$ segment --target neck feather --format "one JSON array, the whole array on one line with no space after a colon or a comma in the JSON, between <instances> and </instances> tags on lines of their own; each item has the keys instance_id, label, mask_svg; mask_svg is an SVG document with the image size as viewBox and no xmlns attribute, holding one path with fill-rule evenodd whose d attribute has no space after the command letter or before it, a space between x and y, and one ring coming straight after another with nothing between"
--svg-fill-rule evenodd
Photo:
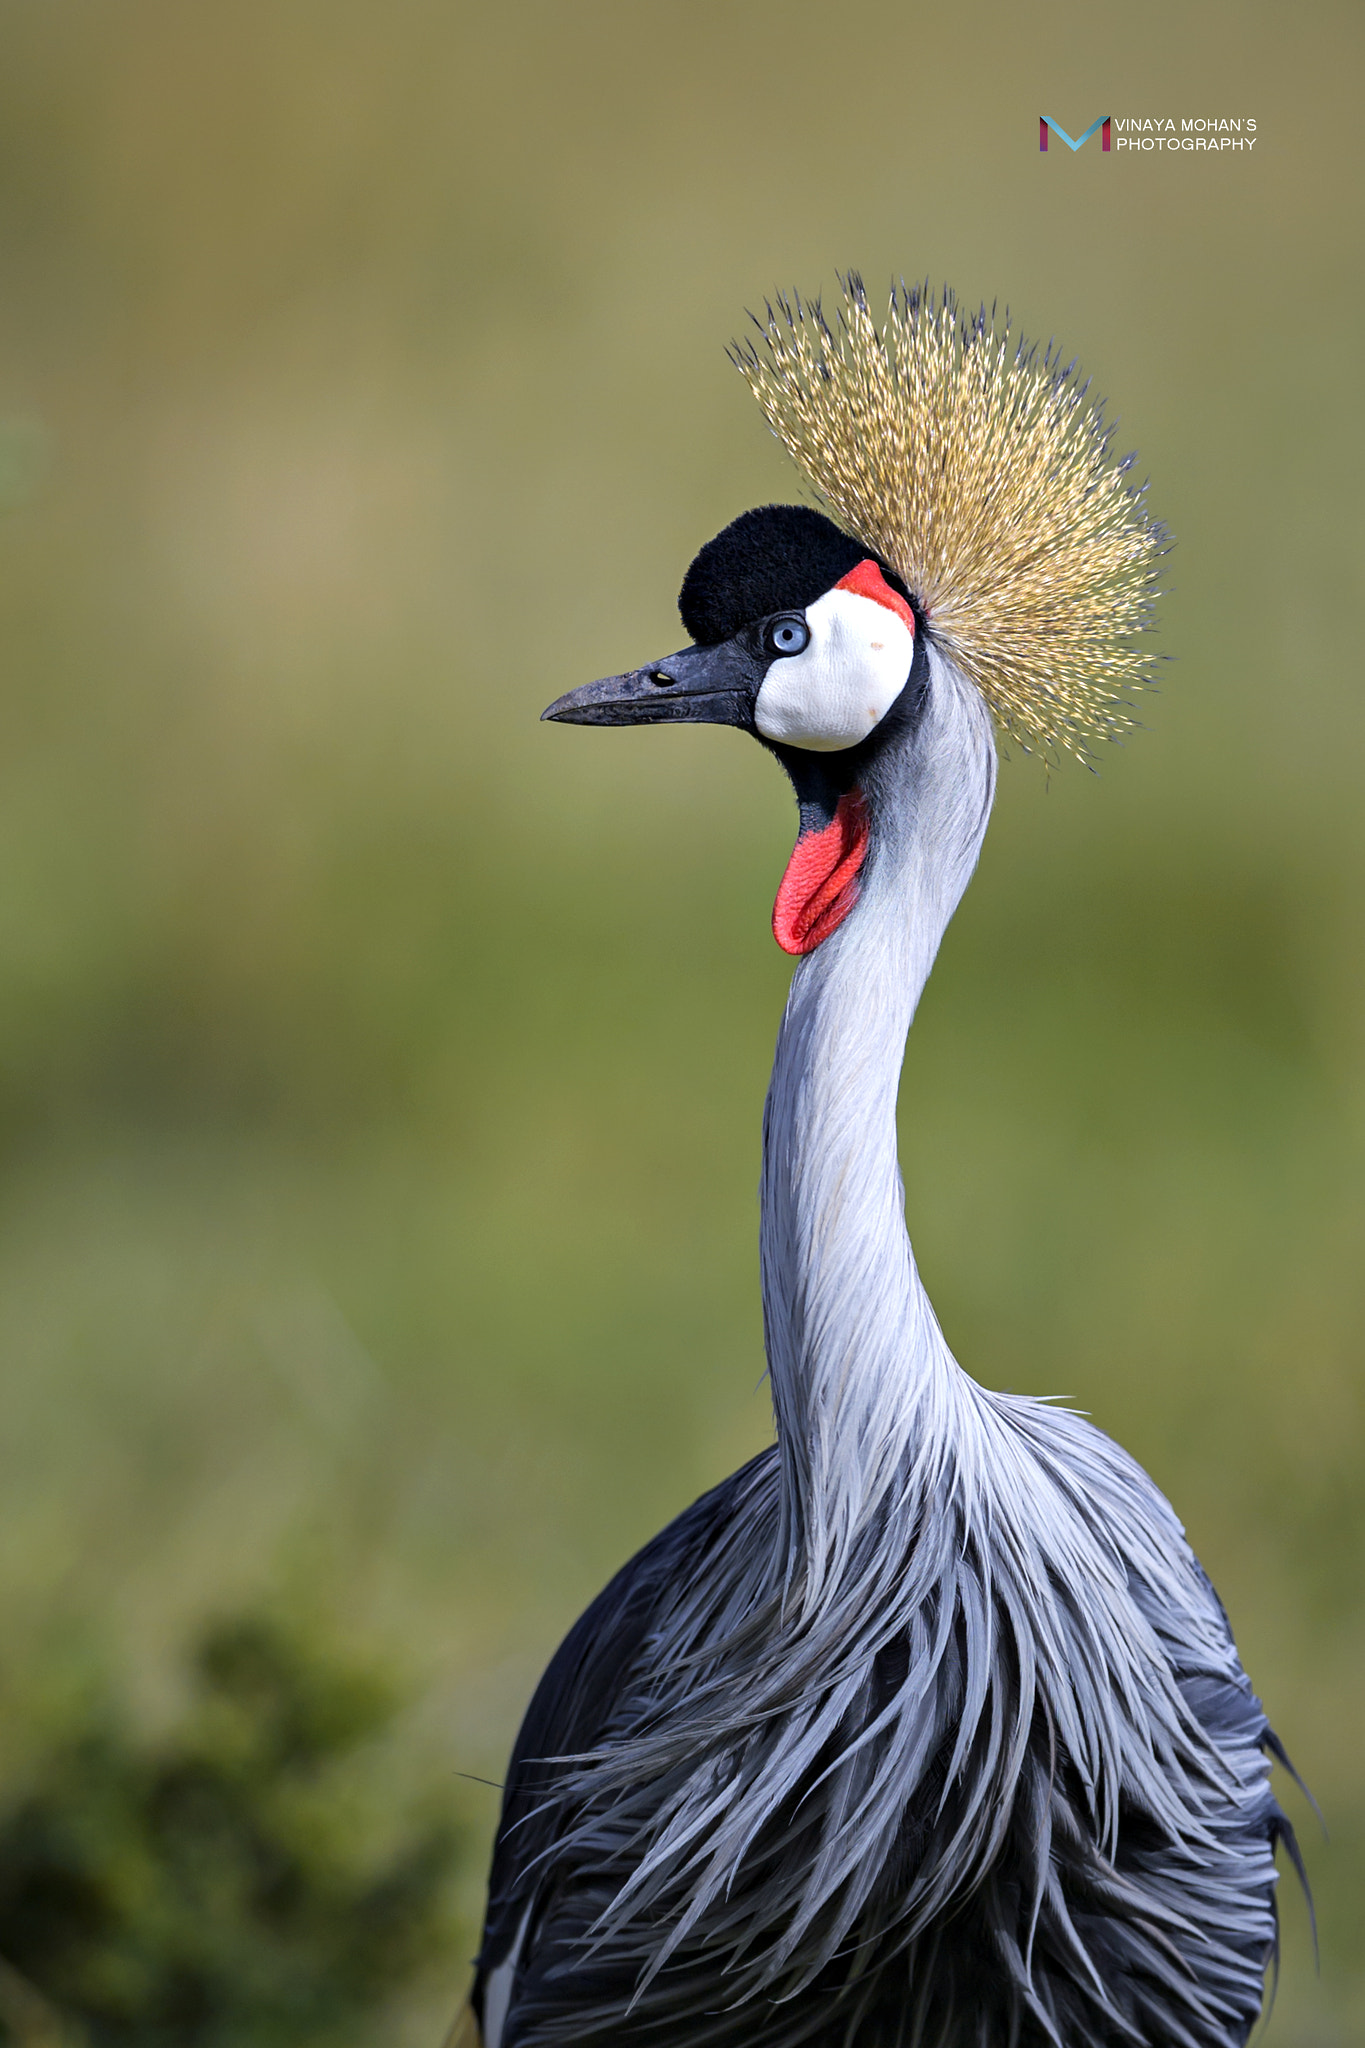
<instances>
[{"instance_id":1,"label":"neck feather","mask_svg":"<svg viewBox=\"0 0 1365 2048\"><path fill-rule=\"evenodd\" d=\"M989 814L996 768L989 721L976 691L933 649L926 713L915 733L877 762L864 787L872 817L872 839L860 902L841 929L796 969L779 1039L764 1121L761 1246L766 1343L781 1457L787 1578L816 1602L876 1530L886 1503L906 1489L910 1471L944 1437L961 1381L918 1276L906 1227L896 1139L896 1098L906 1036L942 937L975 866Z\"/></svg>"}]
</instances>

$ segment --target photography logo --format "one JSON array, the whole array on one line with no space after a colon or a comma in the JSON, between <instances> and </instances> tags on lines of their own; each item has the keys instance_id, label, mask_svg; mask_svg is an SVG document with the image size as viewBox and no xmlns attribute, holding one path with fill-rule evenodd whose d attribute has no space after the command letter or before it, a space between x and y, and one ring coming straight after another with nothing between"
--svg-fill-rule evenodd
<instances>
[{"instance_id":1,"label":"photography logo","mask_svg":"<svg viewBox=\"0 0 1365 2048\"><path fill-rule=\"evenodd\" d=\"M1075 141L1053 117L1039 116L1039 146L1041 151L1046 152L1049 146L1049 131L1075 153L1099 131L1101 131L1101 149L1107 153L1111 148L1111 117L1100 117Z\"/></svg>"},{"instance_id":2,"label":"photography logo","mask_svg":"<svg viewBox=\"0 0 1365 2048\"><path fill-rule=\"evenodd\" d=\"M1039 116L1039 149L1046 153L1052 138L1064 143L1073 154L1078 152L1099 132L1102 152L1175 153L1212 156L1226 152L1251 154L1259 141L1257 118L1249 116L1168 116L1097 118L1078 138L1074 138L1052 116Z\"/></svg>"}]
</instances>

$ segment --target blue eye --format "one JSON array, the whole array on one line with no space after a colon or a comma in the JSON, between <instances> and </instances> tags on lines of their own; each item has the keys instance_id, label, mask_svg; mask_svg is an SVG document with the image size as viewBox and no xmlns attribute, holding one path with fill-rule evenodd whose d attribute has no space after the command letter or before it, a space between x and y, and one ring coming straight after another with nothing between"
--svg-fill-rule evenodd
<instances>
[{"instance_id":1,"label":"blue eye","mask_svg":"<svg viewBox=\"0 0 1365 2048\"><path fill-rule=\"evenodd\" d=\"M798 614L780 616L769 623L766 634L767 643L773 653L784 656L798 654L809 644L810 632L804 617Z\"/></svg>"}]
</instances>

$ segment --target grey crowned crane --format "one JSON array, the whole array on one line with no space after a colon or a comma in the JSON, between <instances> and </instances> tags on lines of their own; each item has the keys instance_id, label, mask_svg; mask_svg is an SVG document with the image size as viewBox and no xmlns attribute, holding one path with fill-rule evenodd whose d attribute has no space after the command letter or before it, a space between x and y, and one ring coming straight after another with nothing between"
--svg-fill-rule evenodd
<instances>
[{"instance_id":1,"label":"grey crowned crane","mask_svg":"<svg viewBox=\"0 0 1365 2048\"><path fill-rule=\"evenodd\" d=\"M587 726L699 721L737 726L775 754L795 785L800 830L773 912L778 943L799 958L779 1036L762 1132L761 1275L776 1444L685 1512L621 1570L563 1641L531 1702L508 1773L467 2038L503 2048L1227 2048L1248 2040L1276 1943L1274 1848L1293 1839L1268 1784L1280 1747L1243 1672L1224 1611L1167 1501L1131 1458L1075 1411L981 1387L954 1360L919 1278L905 1226L894 1109L906 1035L944 932L975 867L992 804L996 725L1025 747L1078 753L1129 725L1162 540L1073 367L1015 343L993 316L960 317L951 298L900 288L880 329L854 276L832 324L817 306L779 300L735 359L826 510L777 504L744 513L699 552L681 588L686 650L559 698L545 718Z\"/></svg>"}]
</instances>

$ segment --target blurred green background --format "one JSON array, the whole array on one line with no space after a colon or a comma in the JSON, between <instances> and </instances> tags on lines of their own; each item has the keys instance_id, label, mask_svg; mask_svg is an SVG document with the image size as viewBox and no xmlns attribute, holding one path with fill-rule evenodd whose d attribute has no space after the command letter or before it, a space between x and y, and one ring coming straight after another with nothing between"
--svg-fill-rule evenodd
<instances>
[{"instance_id":1,"label":"blurred green background","mask_svg":"<svg viewBox=\"0 0 1365 2048\"><path fill-rule=\"evenodd\" d=\"M589 734L536 724L552 695L677 646L676 588L693 549L743 506L798 491L722 347L763 293L860 265L878 297L895 272L946 280L1074 349L1116 405L1176 537L1161 645L1173 656L1141 734L1096 777L1017 759L913 1037L901 1106L909 1211L921 1264L961 1360L988 1383L1069 1395L1134 1450L1172 1497L1232 1613L1247 1664L1332 1827L1328 1845L1291 1786L1322 1921L1318 1978L1298 1898L1285 1891L1286 1967L1269 2042L1326 2048L1365 2036L1365 1506L1365 1054L1362 1050L1360 162L1363 17L1345 4L826 6L790 1L469 6L377 0L11 0L0 21L0 1688L9 1721L0 1796L31 1782L64 1659L102 1659L151 1737L182 1711L184 1644L226 1611L301 1615L399 1673L409 1699L391 1755L464 1820L456 1937L389 2014L381 2038L434 2044L466 1981L496 1793L517 1717L558 1634L632 1547L767 1438L755 1258L759 1108L788 969L766 930L794 819L779 773L756 749L714 730ZM1040 112L1078 132L1103 113L1257 118L1250 157L1038 153Z\"/></svg>"}]
</instances>

